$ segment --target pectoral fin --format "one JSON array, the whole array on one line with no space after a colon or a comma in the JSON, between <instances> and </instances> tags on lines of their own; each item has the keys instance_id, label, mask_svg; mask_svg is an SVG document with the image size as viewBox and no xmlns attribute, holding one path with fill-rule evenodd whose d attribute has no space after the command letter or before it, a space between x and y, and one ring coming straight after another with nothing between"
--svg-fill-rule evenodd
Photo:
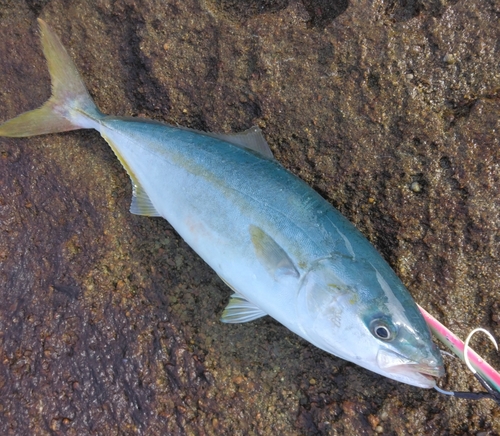
<instances>
[{"instance_id":1,"label":"pectoral fin","mask_svg":"<svg viewBox=\"0 0 500 436\"><path fill-rule=\"evenodd\" d=\"M283 275L298 278L300 275L292 261L282 247L271 237L261 229L258 227L251 225L249 229L252 243L254 247L257 257L260 262L273 277L277 280Z\"/></svg>"},{"instance_id":2,"label":"pectoral fin","mask_svg":"<svg viewBox=\"0 0 500 436\"><path fill-rule=\"evenodd\" d=\"M242 323L254 320L266 315L266 313L256 306L249 302L239 294L235 293L232 296L221 317L221 321L225 323Z\"/></svg>"}]
</instances>

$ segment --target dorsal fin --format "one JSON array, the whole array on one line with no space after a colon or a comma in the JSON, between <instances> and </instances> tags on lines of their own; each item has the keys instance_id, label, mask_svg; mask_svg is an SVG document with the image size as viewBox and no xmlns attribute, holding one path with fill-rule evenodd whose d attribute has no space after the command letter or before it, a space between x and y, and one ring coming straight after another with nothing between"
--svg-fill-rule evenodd
<instances>
[{"instance_id":1,"label":"dorsal fin","mask_svg":"<svg viewBox=\"0 0 500 436\"><path fill-rule=\"evenodd\" d=\"M263 136L260 127L254 126L247 130L234 134L225 134L206 132L201 132L204 134L230 143L237 146L251 150L268 159L274 159L273 154L268 144Z\"/></svg>"}]
</instances>

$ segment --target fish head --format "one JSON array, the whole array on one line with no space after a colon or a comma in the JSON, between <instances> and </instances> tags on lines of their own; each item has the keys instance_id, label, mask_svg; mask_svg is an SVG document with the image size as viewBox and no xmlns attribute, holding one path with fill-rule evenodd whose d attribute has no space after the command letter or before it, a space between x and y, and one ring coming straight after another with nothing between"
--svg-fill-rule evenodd
<instances>
[{"instance_id":1,"label":"fish head","mask_svg":"<svg viewBox=\"0 0 500 436\"><path fill-rule=\"evenodd\" d=\"M443 364L439 350L432 341L429 329L411 296L392 270L382 259L375 265L371 261L345 256L335 256L316 261L302 278L297 301L298 322L305 337L312 343L326 351L394 380L423 388L431 388L435 386L435 378L444 375Z\"/></svg>"}]
</instances>

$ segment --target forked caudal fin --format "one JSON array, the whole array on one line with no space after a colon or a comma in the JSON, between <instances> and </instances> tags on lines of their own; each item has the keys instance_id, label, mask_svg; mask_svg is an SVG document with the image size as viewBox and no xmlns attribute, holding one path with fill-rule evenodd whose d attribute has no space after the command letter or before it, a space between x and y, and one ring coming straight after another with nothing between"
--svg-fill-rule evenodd
<instances>
[{"instance_id":1,"label":"forked caudal fin","mask_svg":"<svg viewBox=\"0 0 500 436\"><path fill-rule=\"evenodd\" d=\"M38 19L40 27L42 47L47 61L52 83L52 94L49 100L40 108L26 112L0 125L0 136L17 137L22 137L73 130L83 128L97 128L99 119L104 115L97 108L89 94L74 64L66 50L58 38L43 20Z\"/></svg>"}]
</instances>

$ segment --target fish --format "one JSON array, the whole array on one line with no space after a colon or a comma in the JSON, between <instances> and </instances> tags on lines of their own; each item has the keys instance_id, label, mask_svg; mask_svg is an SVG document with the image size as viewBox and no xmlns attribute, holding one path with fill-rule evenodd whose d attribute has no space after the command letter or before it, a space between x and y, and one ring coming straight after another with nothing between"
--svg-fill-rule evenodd
<instances>
[{"instance_id":1,"label":"fish","mask_svg":"<svg viewBox=\"0 0 500 436\"><path fill-rule=\"evenodd\" d=\"M45 22L39 19L41 41L51 78L52 95L44 105L5 122L0 127L0 137L22 137L81 129L96 129L109 145L130 177L132 186L131 213L150 217L159 216L165 218L198 255L214 270L233 292L221 318L224 323L244 323L269 315L293 332L323 350L393 380L423 388L432 388L444 371L440 352L432 341L430 331L411 295L388 264L365 237L339 212L306 183L284 168L276 159L258 126L237 134L220 134L198 131L141 118L110 116L103 114L94 103L74 63L58 38Z\"/></svg>"}]
</instances>

